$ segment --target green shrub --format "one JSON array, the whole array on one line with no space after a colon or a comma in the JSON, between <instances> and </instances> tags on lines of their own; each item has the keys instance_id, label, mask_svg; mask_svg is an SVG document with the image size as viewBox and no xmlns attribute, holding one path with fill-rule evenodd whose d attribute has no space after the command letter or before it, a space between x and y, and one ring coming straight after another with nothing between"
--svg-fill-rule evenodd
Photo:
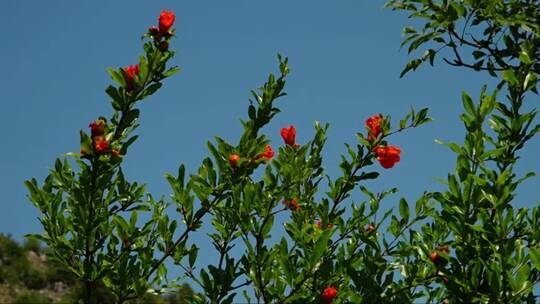
<instances>
[{"instance_id":1,"label":"green shrub","mask_svg":"<svg viewBox=\"0 0 540 304\"><path fill-rule=\"evenodd\" d=\"M36 269L32 268L28 268L30 269L26 269L26 270L22 276L22 281L27 288L32 289L41 289L46 287L47 285L47 278L45 273Z\"/></svg>"},{"instance_id":2,"label":"green shrub","mask_svg":"<svg viewBox=\"0 0 540 304\"><path fill-rule=\"evenodd\" d=\"M69 286L75 285L76 281L76 277L68 270L54 261L48 260L47 264L46 275L47 281L51 284L55 282L63 282Z\"/></svg>"},{"instance_id":3,"label":"green shrub","mask_svg":"<svg viewBox=\"0 0 540 304\"><path fill-rule=\"evenodd\" d=\"M42 250L41 246L41 242L38 240L30 238L26 238L23 245L23 249L26 251L33 251L39 254Z\"/></svg>"},{"instance_id":4,"label":"green shrub","mask_svg":"<svg viewBox=\"0 0 540 304\"><path fill-rule=\"evenodd\" d=\"M0 232L0 283L20 284L22 275L24 275L30 267L28 260L23 250L19 244L8 235L2 234Z\"/></svg>"},{"instance_id":5,"label":"green shrub","mask_svg":"<svg viewBox=\"0 0 540 304\"><path fill-rule=\"evenodd\" d=\"M75 281L75 284L72 286L70 286L69 293L64 296L60 301L59 304L65 304L82 303L84 296L84 289L80 282ZM93 296L95 297L96 303L115 303L115 298L111 291L102 284L98 284L93 290Z\"/></svg>"},{"instance_id":6,"label":"green shrub","mask_svg":"<svg viewBox=\"0 0 540 304\"><path fill-rule=\"evenodd\" d=\"M52 301L46 297L36 292L32 291L33 292L28 292L24 294L17 297L14 303L15 304L48 304L52 303Z\"/></svg>"}]
</instances>

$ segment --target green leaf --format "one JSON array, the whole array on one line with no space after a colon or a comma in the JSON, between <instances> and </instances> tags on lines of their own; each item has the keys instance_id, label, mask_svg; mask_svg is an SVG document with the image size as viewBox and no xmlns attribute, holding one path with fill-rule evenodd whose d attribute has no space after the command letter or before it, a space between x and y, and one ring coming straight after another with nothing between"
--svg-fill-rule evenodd
<instances>
[{"instance_id":1,"label":"green leaf","mask_svg":"<svg viewBox=\"0 0 540 304\"><path fill-rule=\"evenodd\" d=\"M37 241L41 241L47 244L49 241L49 240L46 236L38 234L27 234L23 237L30 239L37 240Z\"/></svg>"},{"instance_id":2,"label":"green leaf","mask_svg":"<svg viewBox=\"0 0 540 304\"><path fill-rule=\"evenodd\" d=\"M181 68L177 66L171 68L170 69L163 73L163 77L166 78L171 76L177 73L181 70Z\"/></svg>"},{"instance_id":3,"label":"green leaf","mask_svg":"<svg viewBox=\"0 0 540 304\"><path fill-rule=\"evenodd\" d=\"M406 34L416 33L416 31L414 27L408 26L403 28L403 33Z\"/></svg>"},{"instance_id":4,"label":"green leaf","mask_svg":"<svg viewBox=\"0 0 540 304\"><path fill-rule=\"evenodd\" d=\"M504 80L511 86L515 86L518 84L518 80L513 70L509 69L510 70L505 70L502 75Z\"/></svg>"},{"instance_id":5,"label":"green leaf","mask_svg":"<svg viewBox=\"0 0 540 304\"><path fill-rule=\"evenodd\" d=\"M399 210L400 214L406 223L408 221L410 213L409 207L405 199L401 197L399 205Z\"/></svg>"},{"instance_id":6,"label":"green leaf","mask_svg":"<svg viewBox=\"0 0 540 304\"><path fill-rule=\"evenodd\" d=\"M319 238L316 243L313 251L309 260L309 264L313 269L315 266L320 260L328 246L328 241L333 232L332 229L328 229L330 230L325 230L325 231Z\"/></svg>"},{"instance_id":7,"label":"green leaf","mask_svg":"<svg viewBox=\"0 0 540 304\"><path fill-rule=\"evenodd\" d=\"M106 88L105 92L114 100L118 102L122 103L123 100L120 95L118 91L114 86L110 85Z\"/></svg>"},{"instance_id":8,"label":"green leaf","mask_svg":"<svg viewBox=\"0 0 540 304\"><path fill-rule=\"evenodd\" d=\"M525 50L521 50L521 52L519 54L519 60L525 64L529 64L528 65L533 63L527 51Z\"/></svg>"},{"instance_id":9,"label":"green leaf","mask_svg":"<svg viewBox=\"0 0 540 304\"><path fill-rule=\"evenodd\" d=\"M479 158L480 160L491 159L495 159L504 153L507 149L506 147L503 147L496 149L483 153Z\"/></svg>"},{"instance_id":10,"label":"green leaf","mask_svg":"<svg viewBox=\"0 0 540 304\"><path fill-rule=\"evenodd\" d=\"M375 172L369 172L367 173L363 172L359 177L360 180L364 180L375 179L379 176L379 173Z\"/></svg>"},{"instance_id":11,"label":"green leaf","mask_svg":"<svg viewBox=\"0 0 540 304\"><path fill-rule=\"evenodd\" d=\"M160 87L161 89L162 83L158 82L156 83L154 83L147 88L144 95L147 96L154 94Z\"/></svg>"},{"instance_id":12,"label":"green leaf","mask_svg":"<svg viewBox=\"0 0 540 304\"><path fill-rule=\"evenodd\" d=\"M188 261L189 259L189 266L192 268L194 266L197 256L199 248L194 244L193 244L189 252Z\"/></svg>"},{"instance_id":13,"label":"green leaf","mask_svg":"<svg viewBox=\"0 0 540 304\"><path fill-rule=\"evenodd\" d=\"M431 121L431 120L432 119L427 117L428 113L428 108L422 108L414 117L413 125L416 126L418 126L428 122Z\"/></svg>"},{"instance_id":14,"label":"green leaf","mask_svg":"<svg viewBox=\"0 0 540 304\"><path fill-rule=\"evenodd\" d=\"M473 116L477 115L476 114L476 111L474 105L474 104L471 98L466 92L462 92L462 102L466 112Z\"/></svg>"},{"instance_id":15,"label":"green leaf","mask_svg":"<svg viewBox=\"0 0 540 304\"><path fill-rule=\"evenodd\" d=\"M535 268L540 271L540 249L538 248L530 248L529 251L529 255L532 262Z\"/></svg>"},{"instance_id":16,"label":"green leaf","mask_svg":"<svg viewBox=\"0 0 540 304\"><path fill-rule=\"evenodd\" d=\"M123 77L122 72L120 72L117 70L113 68L109 67L107 70L113 80L121 86L124 87L126 86L125 78Z\"/></svg>"},{"instance_id":17,"label":"green leaf","mask_svg":"<svg viewBox=\"0 0 540 304\"><path fill-rule=\"evenodd\" d=\"M455 9L458 16L461 17L465 16L467 12L466 11L465 7L461 4L460 3L455 1L451 1L451 4L454 9Z\"/></svg>"},{"instance_id":18,"label":"green leaf","mask_svg":"<svg viewBox=\"0 0 540 304\"><path fill-rule=\"evenodd\" d=\"M413 59L415 60L411 60L405 67L400 74L400 78L401 78L410 71L412 70L413 71L417 69L422 63L423 61L420 59Z\"/></svg>"},{"instance_id":19,"label":"green leaf","mask_svg":"<svg viewBox=\"0 0 540 304\"><path fill-rule=\"evenodd\" d=\"M536 73L531 71L526 76L524 81L523 88L525 90L532 90L534 93L537 83L537 78Z\"/></svg>"}]
</instances>

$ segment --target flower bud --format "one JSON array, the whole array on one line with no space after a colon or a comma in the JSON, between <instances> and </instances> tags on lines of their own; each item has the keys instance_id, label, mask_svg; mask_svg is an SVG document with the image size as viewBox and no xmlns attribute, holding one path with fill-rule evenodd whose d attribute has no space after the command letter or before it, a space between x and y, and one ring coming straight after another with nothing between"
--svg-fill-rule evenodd
<instances>
[{"instance_id":1,"label":"flower bud","mask_svg":"<svg viewBox=\"0 0 540 304\"><path fill-rule=\"evenodd\" d=\"M93 137L97 136L101 136L103 135L105 131L105 127L106 123L105 120L104 120L100 118L94 121L89 124L89 128L91 129L91 136Z\"/></svg>"},{"instance_id":2,"label":"flower bud","mask_svg":"<svg viewBox=\"0 0 540 304\"><path fill-rule=\"evenodd\" d=\"M127 90L132 90L134 86L135 75L136 76L140 73L139 66L140 65L137 64L126 67L123 68L126 85Z\"/></svg>"},{"instance_id":3,"label":"flower bud","mask_svg":"<svg viewBox=\"0 0 540 304\"><path fill-rule=\"evenodd\" d=\"M149 33L153 36L155 37L159 35L159 28L156 26L151 26L149 29Z\"/></svg>"},{"instance_id":4,"label":"flower bud","mask_svg":"<svg viewBox=\"0 0 540 304\"><path fill-rule=\"evenodd\" d=\"M285 143L286 144L290 146L296 148L300 146L295 142L296 136L296 128L292 125L291 125L287 128L282 128L280 132L281 135Z\"/></svg>"},{"instance_id":5,"label":"flower bud","mask_svg":"<svg viewBox=\"0 0 540 304\"><path fill-rule=\"evenodd\" d=\"M327 304L332 303L333 299L337 296L337 289L331 286L324 289L321 295L321 299L323 303Z\"/></svg>"},{"instance_id":6,"label":"flower bud","mask_svg":"<svg viewBox=\"0 0 540 304\"><path fill-rule=\"evenodd\" d=\"M174 23L175 19L175 14L171 11L164 11L166 10L162 11L158 19L159 23L159 29L160 33L164 34L164 33L168 32Z\"/></svg>"},{"instance_id":7,"label":"flower bud","mask_svg":"<svg viewBox=\"0 0 540 304\"><path fill-rule=\"evenodd\" d=\"M283 202L282 202L285 206L287 208L292 211L296 211L300 209L300 207L295 198L293 198L293 199L289 201L290 200L283 200Z\"/></svg>"},{"instance_id":8,"label":"flower bud","mask_svg":"<svg viewBox=\"0 0 540 304\"><path fill-rule=\"evenodd\" d=\"M115 157L120 157L120 152L118 150L114 149L112 149L111 152L111 156L117 158Z\"/></svg>"},{"instance_id":9,"label":"flower bud","mask_svg":"<svg viewBox=\"0 0 540 304\"><path fill-rule=\"evenodd\" d=\"M237 154L231 154L229 158L229 164L234 168L235 166L236 168L240 159L240 156Z\"/></svg>"}]
</instances>

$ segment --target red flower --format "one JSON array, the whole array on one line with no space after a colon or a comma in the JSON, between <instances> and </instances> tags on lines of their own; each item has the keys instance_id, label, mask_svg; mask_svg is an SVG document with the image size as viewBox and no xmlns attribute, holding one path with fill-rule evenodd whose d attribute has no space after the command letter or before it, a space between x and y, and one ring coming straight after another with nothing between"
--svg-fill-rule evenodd
<instances>
[{"instance_id":1,"label":"red flower","mask_svg":"<svg viewBox=\"0 0 540 304\"><path fill-rule=\"evenodd\" d=\"M371 233L375 231L376 229L375 225L371 223L367 225L366 230L369 233Z\"/></svg>"},{"instance_id":2,"label":"red flower","mask_svg":"<svg viewBox=\"0 0 540 304\"><path fill-rule=\"evenodd\" d=\"M123 69L127 87L128 91L129 90L133 89L134 78L139 74L139 65L137 64L126 67L123 68Z\"/></svg>"},{"instance_id":3,"label":"red flower","mask_svg":"<svg viewBox=\"0 0 540 304\"><path fill-rule=\"evenodd\" d=\"M397 163L400 161L400 148L395 146L387 146L385 147L376 147L374 152L375 152L377 159L380 163L382 167L386 169L391 168Z\"/></svg>"},{"instance_id":4,"label":"red flower","mask_svg":"<svg viewBox=\"0 0 540 304\"><path fill-rule=\"evenodd\" d=\"M99 136L103 135L105 130L105 121L102 119L97 119L99 120L94 121L89 124L89 128L91 129L91 135L92 137Z\"/></svg>"},{"instance_id":5,"label":"red flower","mask_svg":"<svg viewBox=\"0 0 540 304\"><path fill-rule=\"evenodd\" d=\"M293 198L293 199L289 201L287 200L283 200L283 202L282 202L286 207L292 211L296 211L300 209L300 207L297 202L297 200Z\"/></svg>"},{"instance_id":6,"label":"red flower","mask_svg":"<svg viewBox=\"0 0 540 304\"><path fill-rule=\"evenodd\" d=\"M322 229L323 226L322 221L319 220L315 225L318 229ZM327 229L331 229L333 226L333 224L332 223L328 223L326 226Z\"/></svg>"},{"instance_id":7,"label":"red flower","mask_svg":"<svg viewBox=\"0 0 540 304\"><path fill-rule=\"evenodd\" d=\"M439 246L436 251L433 251L430 255L430 257L429 257L432 262L438 266L443 266L447 264L449 262L442 256L441 256L439 252L444 252L445 254L449 254L450 251L448 246Z\"/></svg>"},{"instance_id":8,"label":"red flower","mask_svg":"<svg viewBox=\"0 0 540 304\"><path fill-rule=\"evenodd\" d=\"M231 154L229 158L229 162L231 166L232 167L236 167L240 159L240 156L237 154Z\"/></svg>"},{"instance_id":9,"label":"red flower","mask_svg":"<svg viewBox=\"0 0 540 304\"><path fill-rule=\"evenodd\" d=\"M440 255L438 251L433 251L430 255L430 259L435 265L439 266L443 266L447 264L448 262L445 258ZM440 250L443 251L445 250Z\"/></svg>"},{"instance_id":10,"label":"red flower","mask_svg":"<svg viewBox=\"0 0 540 304\"><path fill-rule=\"evenodd\" d=\"M107 140L102 136L95 136L94 139L93 145L96 152L98 154L104 153L108 148L109 144Z\"/></svg>"},{"instance_id":11,"label":"red flower","mask_svg":"<svg viewBox=\"0 0 540 304\"><path fill-rule=\"evenodd\" d=\"M324 289L321 295L321 300L325 303L327 304L332 303L333 299L337 296L337 292L336 288L332 287L328 287Z\"/></svg>"},{"instance_id":12,"label":"red flower","mask_svg":"<svg viewBox=\"0 0 540 304\"><path fill-rule=\"evenodd\" d=\"M433 251L430 255L430 260L434 263L438 263L440 261L440 257L438 253L439 252Z\"/></svg>"},{"instance_id":13,"label":"red flower","mask_svg":"<svg viewBox=\"0 0 540 304\"><path fill-rule=\"evenodd\" d=\"M262 158L267 158L265 159L270 160L272 159L274 155L274 151L272 149L270 145L266 145L265 150L263 153L258 154L255 158L255 160L258 160Z\"/></svg>"},{"instance_id":14,"label":"red flower","mask_svg":"<svg viewBox=\"0 0 540 304\"><path fill-rule=\"evenodd\" d=\"M295 143L296 131L295 127L292 125L291 125L287 128L282 128L280 133L285 143L286 144L292 147L298 147L299 145Z\"/></svg>"},{"instance_id":15,"label":"red flower","mask_svg":"<svg viewBox=\"0 0 540 304\"><path fill-rule=\"evenodd\" d=\"M158 19L159 23L159 29L161 33L167 33L174 23L175 19L175 14L171 11L164 11L166 10L162 11Z\"/></svg>"},{"instance_id":16,"label":"red flower","mask_svg":"<svg viewBox=\"0 0 540 304\"><path fill-rule=\"evenodd\" d=\"M112 149L111 152L111 156L114 157L118 157L120 156L120 152L118 150L114 149Z\"/></svg>"},{"instance_id":17,"label":"red flower","mask_svg":"<svg viewBox=\"0 0 540 304\"><path fill-rule=\"evenodd\" d=\"M382 131L381 125L383 121L383 119L382 115L378 114L369 118L365 121L365 125L368 130L368 138L367 136L368 141L373 141L378 138Z\"/></svg>"}]
</instances>

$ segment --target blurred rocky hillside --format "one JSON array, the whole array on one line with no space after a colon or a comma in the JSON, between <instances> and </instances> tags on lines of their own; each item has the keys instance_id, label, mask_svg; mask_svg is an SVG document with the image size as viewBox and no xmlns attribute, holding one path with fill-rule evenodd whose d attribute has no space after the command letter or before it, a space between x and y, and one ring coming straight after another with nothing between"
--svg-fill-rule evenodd
<instances>
[{"instance_id":1,"label":"blurred rocky hillside","mask_svg":"<svg viewBox=\"0 0 540 304\"><path fill-rule=\"evenodd\" d=\"M69 304L80 302L81 289L75 277L63 268L49 259L48 248L43 248L36 240L26 240L22 245L15 241L11 236L0 233L0 304L50 304L54 303ZM144 298L130 303L131 304L143 303L168 304L184 304L188 303L194 292L188 284L183 284L174 294L158 295L147 294ZM100 303L113 303L113 296L103 285L96 289Z\"/></svg>"}]
</instances>

